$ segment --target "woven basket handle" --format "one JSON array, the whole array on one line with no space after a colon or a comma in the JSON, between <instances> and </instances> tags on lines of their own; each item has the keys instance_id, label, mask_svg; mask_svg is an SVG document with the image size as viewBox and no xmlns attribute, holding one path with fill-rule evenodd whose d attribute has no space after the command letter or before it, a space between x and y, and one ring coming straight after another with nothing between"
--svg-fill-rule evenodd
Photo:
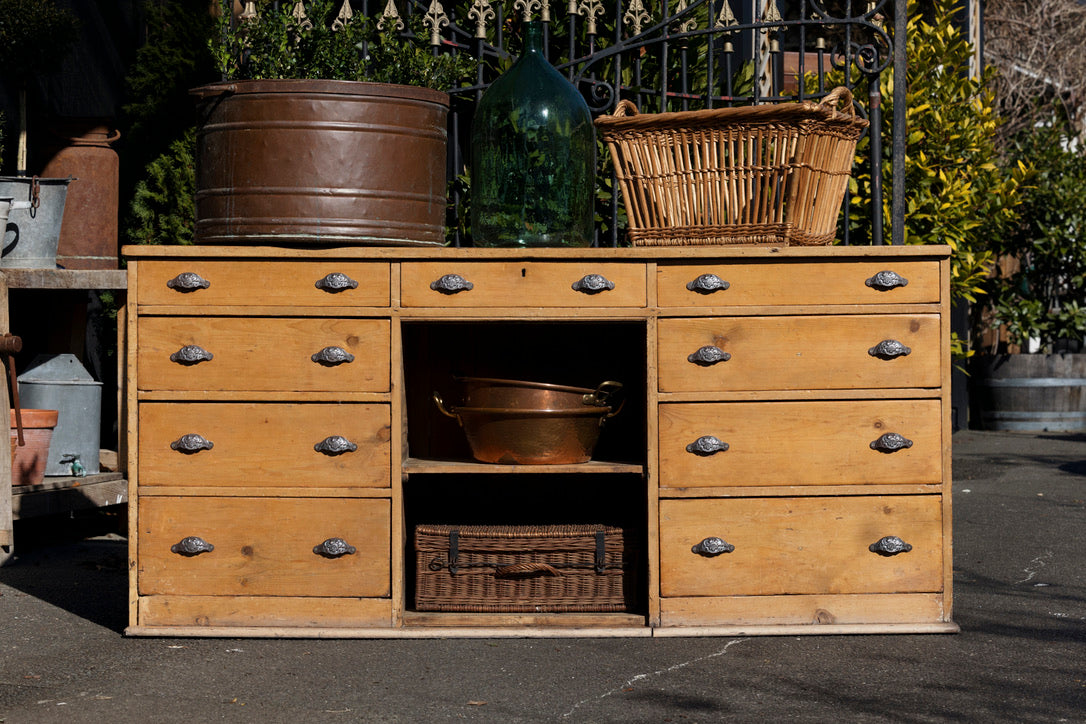
<instances>
[{"instance_id":1,"label":"woven basket handle","mask_svg":"<svg viewBox=\"0 0 1086 724\"><path fill-rule=\"evenodd\" d=\"M500 567L495 570L495 578L526 578L539 575L554 576L560 576L561 572L549 564L527 562L525 563L513 564Z\"/></svg>"},{"instance_id":2,"label":"woven basket handle","mask_svg":"<svg viewBox=\"0 0 1086 724\"><path fill-rule=\"evenodd\" d=\"M847 87L839 86L831 90L821 101L819 105L832 107L833 109L850 116L855 116L855 111L853 104L853 95ZM843 108L838 109L838 102L843 103Z\"/></svg>"},{"instance_id":3,"label":"woven basket handle","mask_svg":"<svg viewBox=\"0 0 1086 724\"><path fill-rule=\"evenodd\" d=\"M614 117L635 116L639 114L637 106L631 101L623 99L619 101L612 115Z\"/></svg>"}]
</instances>

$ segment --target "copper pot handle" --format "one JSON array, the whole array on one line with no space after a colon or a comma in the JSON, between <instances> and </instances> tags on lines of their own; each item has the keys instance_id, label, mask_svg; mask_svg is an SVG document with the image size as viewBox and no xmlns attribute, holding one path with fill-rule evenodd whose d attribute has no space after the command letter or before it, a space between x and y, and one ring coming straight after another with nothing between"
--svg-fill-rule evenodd
<instances>
[{"instance_id":1,"label":"copper pot handle","mask_svg":"<svg viewBox=\"0 0 1086 724\"><path fill-rule=\"evenodd\" d=\"M448 417L455 419L458 423L462 425L462 422L458 414L447 409L442 398L438 392L434 392L432 397L436 405L440 412Z\"/></svg>"}]
</instances>

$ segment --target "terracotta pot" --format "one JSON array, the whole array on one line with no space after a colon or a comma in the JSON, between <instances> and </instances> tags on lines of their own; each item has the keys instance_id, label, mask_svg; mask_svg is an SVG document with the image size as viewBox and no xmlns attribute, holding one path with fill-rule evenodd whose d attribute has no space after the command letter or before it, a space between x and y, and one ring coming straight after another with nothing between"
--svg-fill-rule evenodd
<instances>
[{"instance_id":1,"label":"terracotta pot","mask_svg":"<svg viewBox=\"0 0 1086 724\"><path fill-rule=\"evenodd\" d=\"M24 445L18 446L15 411L10 409L10 438L13 452L12 461L12 483L17 486L42 484L48 458L49 448L53 432L58 420L58 412L54 410L21 409Z\"/></svg>"}]
</instances>

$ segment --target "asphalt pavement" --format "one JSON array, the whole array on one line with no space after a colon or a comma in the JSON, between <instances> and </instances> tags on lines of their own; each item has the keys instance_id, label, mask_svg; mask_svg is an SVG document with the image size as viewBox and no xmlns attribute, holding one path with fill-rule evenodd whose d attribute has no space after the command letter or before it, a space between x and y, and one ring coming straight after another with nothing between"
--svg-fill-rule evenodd
<instances>
[{"instance_id":1,"label":"asphalt pavement","mask_svg":"<svg viewBox=\"0 0 1086 724\"><path fill-rule=\"evenodd\" d=\"M0 570L0 722L128 723L173 722L502 722L1086 722L1086 435L1022 434L965 431L954 435L954 617L962 632L950 635L871 635L599 639L326 640L126 638L126 548L119 511L106 510L73 519L39 519L17 523L15 556Z\"/></svg>"}]
</instances>

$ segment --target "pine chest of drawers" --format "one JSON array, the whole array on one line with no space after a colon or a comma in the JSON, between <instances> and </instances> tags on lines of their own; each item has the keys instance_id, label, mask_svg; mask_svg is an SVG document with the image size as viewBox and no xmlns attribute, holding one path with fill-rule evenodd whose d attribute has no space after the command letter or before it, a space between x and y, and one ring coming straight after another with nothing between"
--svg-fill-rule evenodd
<instances>
[{"instance_id":1,"label":"pine chest of drawers","mask_svg":"<svg viewBox=\"0 0 1086 724\"><path fill-rule=\"evenodd\" d=\"M721 635L738 633L947 632L956 630L951 613L948 249L931 247L506 250L422 248L319 249L184 247L127 247L130 292L123 326L130 491L130 635L342 636ZM425 524L570 524L620 525L637 543L635 607L622 613L461 613L417 611L414 601L413 527ZM604 380L622 381L626 404L604 427L592 462L575 465L509 465L472 462L462 431L432 404L458 374L590 386Z\"/></svg>"}]
</instances>

